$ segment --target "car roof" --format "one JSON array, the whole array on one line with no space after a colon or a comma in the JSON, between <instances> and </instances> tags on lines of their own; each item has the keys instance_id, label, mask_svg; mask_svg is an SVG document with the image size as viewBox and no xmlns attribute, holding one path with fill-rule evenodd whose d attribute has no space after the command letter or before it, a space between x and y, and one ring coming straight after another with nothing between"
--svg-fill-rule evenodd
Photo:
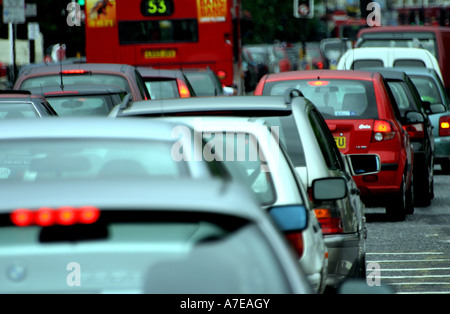
<instances>
[{"instance_id":1,"label":"car roof","mask_svg":"<svg viewBox=\"0 0 450 314\"><path fill-rule=\"evenodd\" d=\"M34 94L27 90L0 90L0 100L6 100L29 101L35 99L39 100L43 100L45 98L44 97L38 94Z\"/></svg>"},{"instance_id":2,"label":"car roof","mask_svg":"<svg viewBox=\"0 0 450 314\"><path fill-rule=\"evenodd\" d=\"M377 72L383 75L383 77L387 79L391 79L404 80L407 75L406 73L397 68L386 68L381 67L377 68L367 68L368 71L372 71Z\"/></svg>"},{"instance_id":3,"label":"car roof","mask_svg":"<svg viewBox=\"0 0 450 314\"><path fill-rule=\"evenodd\" d=\"M449 32L450 30L448 27L425 26L409 25L397 25L395 26L388 26L370 27L364 28L359 31L358 36L359 37L364 34L367 33L380 33L381 36L384 32L431 32L440 31Z\"/></svg>"},{"instance_id":4,"label":"car roof","mask_svg":"<svg viewBox=\"0 0 450 314\"><path fill-rule=\"evenodd\" d=\"M132 103L131 107L127 108L122 112L121 116L140 114L144 115L153 113L155 114L175 112L183 112L187 113L192 112L220 112L220 115L224 115L229 111L233 110L233 115L242 110L243 115L249 115L244 112L251 110L252 112L259 111L277 111L290 112L291 108L285 101L284 96L218 96L216 97L197 97L178 99L169 99L145 101L140 101Z\"/></svg>"},{"instance_id":5,"label":"car roof","mask_svg":"<svg viewBox=\"0 0 450 314\"><path fill-rule=\"evenodd\" d=\"M262 78L262 80L271 81L281 80L306 79L318 79L325 77L331 79L352 79L371 80L374 78L374 74L369 71L347 70L310 70L306 71L291 71L279 73L269 74Z\"/></svg>"},{"instance_id":6,"label":"car roof","mask_svg":"<svg viewBox=\"0 0 450 314\"><path fill-rule=\"evenodd\" d=\"M86 70L98 72L103 72L107 73L114 72L119 72L126 73L134 70L136 67L129 65L125 64L105 63L73 63L69 64L63 64L62 66L59 64L50 64L46 66L35 67L31 67L24 70L20 75L41 74L51 74L58 73L58 75L61 71L72 70Z\"/></svg>"},{"instance_id":7,"label":"car roof","mask_svg":"<svg viewBox=\"0 0 450 314\"><path fill-rule=\"evenodd\" d=\"M437 73L434 69L429 68L417 67L397 67L393 68L385 68L388 69L393 69L404 72L409 75L410 74L415 75L434 76L438 78L439 78L438 74Z\"/></svg>"},{"instance_id":8,"label":"car roof","mask_svg":"<svg viewBox=\"0 0 450 314\"><path fill-rule=\"evenodd\" d=\"M88 84L84 85L78 84L71 84L66 86L56 85L28 88L28 90L34 94L39 94L48 96L65 94L64 95L72 94L83 95L113 94L126 93L124 89L114 85L104 85ZM47 93L51 93L51 95L46 95Z\"/></svg>"},{"instance_id":9,"label":"car roof","mask_svg":"<svg viewBox=\"0 0 450 314\"><path fill-rule=\"evenodd\" d=\"M122 210L126 209L139 210L159 210L207 212L241 217L247 219L258 220L262 219L263 212L254 199L243 186L235 182L218 179L164 178L153 179L85 180L44 181L37 184L32 184L16 182L5 184L0 183L0 195L5 201L0 204L0 212L9 212L18 208L37 209L41 207L78 206L88 205L110 210Z\"/></svg>"},{"instance_id":10,"label":"car roof","mask_svg":"<svg viewBox=\"0 0 450 314\"><path fill-rule=\"evenodd\" d=\"M5 120L0 125L0 140L7 139L34 139L51 138L55 139L60 138L106 138L118 138L143 140L147 139L176 141L171 135L173 128L182 124L181 122L176 124L165 121L138 119L110 119L103 117L79 117L75 118L67 117L60 117L56 119L27 119L26 123L17 123L17 121Z\"/></svg>"},{"instance_id":11,"label":"car roof","mask_svg":"<svg viewBox=\"0 0 450 314\"><path fill-rule=\"evenodd\" d=\"M180 70L172 69L159 69L147 67L137 67L137 69L143 78L152 77L156 77L177 78L182 78L184 73Z\"/></svg>"}]
</instances>

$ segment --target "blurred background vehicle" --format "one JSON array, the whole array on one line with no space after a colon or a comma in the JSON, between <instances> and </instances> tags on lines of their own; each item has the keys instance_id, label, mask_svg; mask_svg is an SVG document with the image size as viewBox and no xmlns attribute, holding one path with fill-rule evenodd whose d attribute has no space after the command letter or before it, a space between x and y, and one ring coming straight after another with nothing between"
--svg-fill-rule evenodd
<instances>
[{"instance_id":1,"label":"blurred background vehicle","mask_svg":"<svg viewBox=\"0 0 450 314\"><path fill-rule=\"evenodd\" d=\"M276 73L288 71L292 71L292 65L288 55L284 46L280 43L276 43L272 44L266 44L250 45L246 45L246 49L248 49L252 55L258 54L261 57L257 60L264 60L268 66L268 73ZM263 59L261 56L264 56Z\"/></svg>"},{"instance_id":2,"label":"blurred background vehicle","mask_svg":"<svg viewBox=\"0 0 450 314\"><path fill-rule=\"evenodd\" d=\"M151 99L187 97L191 97L195 96L195 93L184 73L180 70L157 69L146 67L137 67L137 68L143 79Z\"/></svg>"},{"instance_id":3,"label":"blurred background vehicle","mask_svg":"<svg viewBox=\"0 0 450 314\"><path fill-rule=\"evenodd\" d=\"M348 41L338 38L327 38L320 41L320 49L325 59L329 69L336 69L338 62L340 58L345 52L349 48Z\"/></svg>"},{"instance_id":4,"label":"blurred background vehicle","mask_svg":"<svg viewBox=\"0 0 450 314\"><path fill-rule=\"evenodd\" d=\"M242 49L242 53L244 73L245 91L246 93L251 92L253 91L256 86L259 77L260 77L258 64L250 52L247 48L243 47Z\"/></svg>"},{"instance_id":5,"label":"blurred background vehicle","mask_svg":"<svg viewBox=\"0 0 450 314\"><path fill-rule=\"evenodd\" d=\"M26 89L45 86L49 86L61 85L66 86L74 84L81 84L114 85L119 87L131 94L134 101L143 100L151 98L140 74L134 66L123 64L72 63L63 65L55 64L46 66L32 67L28 67L22 71L14 84L14 89Z\"/></svg>"},{"instance_id":6,"label":"blurred background vehicle","mask_svg":"<svg viewBox=\"0 0 450 314\"><path fill-rule=\"evenodd\" d=\"M124 98L128 93L117 86L99 85L90 84L88 85L80 85L74 84L65 87L61 85L37 87L27 89L32 93L42 95L50 103L52 107L61 117L74 116L78 117L83 116L107 116L112 109L117 105L121 103Z\"/></svg>"},{"instance_id":7,"label":"blurred background vehicle","mask_svg":"<svg viewBox=\"0 0 450 314\"><path fill-rule=\"evenodd\" d=\"M320 48L320 44L317 42L308 42L300 48L300 70L328 69L329 66L327 60L324 56Z\"/></svg>"},{"instance_id":8,"label":"blurred background vehicle","mask_svg":"<svg viewBox=\"0 0 450 314\"><path fill-rule=\"evenodd\" d=\"M183 72L187 78L193 89L196 96L222 96L224 95L228 96L235 95L237 91L235 89L222 85L217 75L210 69L184 69Z\"/></svg>"},{"instance_id":9,"label":"blurred background vehicle","mask_svg":"<svg viewBox=\"0 0 450 314\"><path fill-rule=\"evenodd\" d=\"M26 90L0 90L0 118L5 119L35 118L51 117L59 115L56 112L46 99L42 96L34 94Z\"/></svg>"}]
</instances>

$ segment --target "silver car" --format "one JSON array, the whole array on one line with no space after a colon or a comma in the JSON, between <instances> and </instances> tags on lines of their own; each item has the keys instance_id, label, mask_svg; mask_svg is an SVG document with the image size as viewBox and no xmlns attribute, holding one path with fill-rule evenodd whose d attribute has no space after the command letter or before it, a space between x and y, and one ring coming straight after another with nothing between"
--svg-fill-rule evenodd
<instances>
[{"instance_id":1,"label":"silver car","mask_svg":"<svg viewBox=\"0 0 450 314\"><path fill-rule=\"evenodd\" d=\"M233 182L216 179L162 178L157 180L124 178L117 180L82 180L46 181L34 186L22 182L0 183L0 196L3 200L0 206L0 293L86 293L214 294L287 294L312 293L310 285L285 240L267 213L263 212L245 188ZM292 228L303 229L307 220L305 211L302 216Z\"/></svg>"},{"instance_id":2,"label":"silver car","mask_svg":"<svg viewBox=\"0 0 450 314\"><path fill-rule=\"evenodd\" d=\"M217 162L189 162L187 153L203 149L203 143L178 139L171 134L176 126L167 122L157 121L150 123L146 120L122 121L104 118L59 118L57 119L28 119L23 121L5 120L0 127L4 131L0 131L0 183L5 182L19 181L37 183L47 180L82 179L87 180L101 178L141 177L145 178L160 177L229 177L229 173ZM173 158L174 150L180 151L182 159L178 161Z\"/></svg>"},{"instance_id":3,"label":"silver car","mask_svg":"<svg viewBox=\"0 0 450 314\"><path fill-rule=\"evenodd\" d=\"M285 146L288 155L305 186L311 192L313 182L318 179L339 177L344 179L347 185L348 195L344 199L325 202L315 201L311 198L311 203L321 224L328 250L328 268L327 285L332 289L336 288L343 280L349 277L365 277L365 246L367 234L365 223L364 205L360 199L358 189L351 175L361 175L379 172L380 165L378 155L368 155L344 156L340 153L328 128L320 113L313 104L303 97L297 97L296 93L289 92L282 96L245 96L228 99L224 97L187 99L181 100L167 100L163 102L135 102L116 107L111 113L110 117L143 116L147 117L170 116L238 116L264 119L272 126L278 126L280 131L280 141Z\"/></svg>"}]
</instances>

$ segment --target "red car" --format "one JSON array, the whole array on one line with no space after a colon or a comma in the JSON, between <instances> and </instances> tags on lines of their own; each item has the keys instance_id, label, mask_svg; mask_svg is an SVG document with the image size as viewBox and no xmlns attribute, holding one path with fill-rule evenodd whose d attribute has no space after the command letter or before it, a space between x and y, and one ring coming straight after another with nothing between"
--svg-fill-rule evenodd
<instances>
[{"instance_id":1,"label":"red car","mask_svg":"<svg viewBox=\"0 0 450 314\"><path fill-rule=\"evenodd\" d=\"M287 88L295 88L300 90L304 96L313 102L321 112L334 136L339 149L345 154L371 153L379 155L381 160L381 171L375 175L355 176L354 179L361 192L361 197L368 206L384 206L388 215L394 220L404 220L407 213L413 213L413 150L409 136L395 116L394 109L392 105L395 101L394 97L382 75L376 72L372 72L337 70L312 70L310 71L295 71L284 73L266 75L260 81L255 90L254 95L282 95Z\"/></svg>"}]
</instances>

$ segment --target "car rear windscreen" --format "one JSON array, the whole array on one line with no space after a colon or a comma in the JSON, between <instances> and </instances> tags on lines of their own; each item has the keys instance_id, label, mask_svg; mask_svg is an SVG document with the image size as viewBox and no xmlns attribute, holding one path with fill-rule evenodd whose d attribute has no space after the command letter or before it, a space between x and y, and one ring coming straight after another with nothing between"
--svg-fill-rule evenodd
<instances>
[{"instance_id":1,"label":"car rear windscreen","mask_svg":"<svg viewBox=\"0 0 450 314\"><path fill-rule=\"evenodd\" d=\"M284 95L285 90L289 88L294 88L300 90L306 98L310 100L319 110L325 119L378 119L378 113L374 90L372 82L353 79L310 79L306 80L292 80L269 82L265 84L264 88L263 95Z\"/></svg>"}]
</instances>

